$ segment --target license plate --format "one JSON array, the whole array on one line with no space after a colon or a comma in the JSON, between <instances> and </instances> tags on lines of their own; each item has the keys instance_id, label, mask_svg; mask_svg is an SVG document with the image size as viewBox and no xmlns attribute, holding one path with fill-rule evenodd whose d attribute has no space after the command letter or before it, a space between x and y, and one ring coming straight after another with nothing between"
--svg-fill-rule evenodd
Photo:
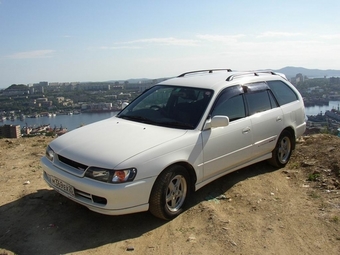
<instances>
[{"instance_id":1,"label":"license plate","mask_svg":"<svg viewBox=\"0 0 340 255\"><path fill-rule=\"evenodd\" d=\"M75 196L74 192L74 188L72 186L57 178L52 176L50 176L52 185L58 189L63 191L70 195Z\"/></svg>"}]
</instances>

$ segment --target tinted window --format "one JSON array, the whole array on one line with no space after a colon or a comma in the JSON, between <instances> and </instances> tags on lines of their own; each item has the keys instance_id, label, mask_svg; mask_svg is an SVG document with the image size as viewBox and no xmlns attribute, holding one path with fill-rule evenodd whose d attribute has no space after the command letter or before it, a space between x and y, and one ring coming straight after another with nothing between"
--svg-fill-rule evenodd
<instances>
[{"instance_id":1,"label":"tinted window","mask_svg":"<svg viewBox=\"0 0 340 255\"><path fill-rule=\"evenodd\" d=\"M262 91L254 93L249 93L245 94L247 101L249 109L249 115L252 115L258 112L260 112L268 110L272 108L272 104L270 99L269 94L267 90L263 91Z\"/></svg>"},{"instance_id":2,"label":"tinted window","mask_svg":"<svg viewBox=\"0 0 340 255\"><path fill-rule=\"evenodd\" d=\"M281 81L268 81L267 83L269 87L270 87L278 102L281 105L285 104L298 100L298 97L292 89L285 83Z\"/></svg>"},{"instance_id":3,"label":"tinted window","mask_svg":"<svg viewBox=\"0 0 340 255\"><path fill-rule=\"evenodd\" d=\"M133 101L116 116L118 117L133 121L174 128L187 129L193 129L197 126L209 103L213 94L213 91L205 89L174 86L166 85L167 86L160 85L156 85L143 93Z\"/></svg>"},{"instance_id":4,"label":"tinted window","mask_svg":"<svg viewBox=\"0 0 340 255\"><path fill-rule=\"evenodd\" d=\"M239 86L234 86L236 87L231 87L224 90L217 100L211 114L212 117L217 115L221 115L228 116L230 121L232 121L238 119L243 118L246 116L243 96L242 97L243 92L242 88Z\"/></svg>"},{"instance_id":5,"label":"tinted window","mask_svg":"<svg viewBox=\"0 0 340 255\"><path fill-rule=\"evenodd\" d=\"M279 107L279 105L272 93L271 91L268 91L269 96L271 104L271 107L274 108Z\"/></svg>"}]
</instances>

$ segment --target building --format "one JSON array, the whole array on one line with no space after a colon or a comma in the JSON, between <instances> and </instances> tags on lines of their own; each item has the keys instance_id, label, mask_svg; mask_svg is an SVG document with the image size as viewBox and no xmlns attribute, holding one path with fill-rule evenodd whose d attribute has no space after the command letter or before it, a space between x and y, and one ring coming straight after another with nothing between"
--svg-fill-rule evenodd
<instances>
[{"instance_id":1,"label":"building","mask_svg":"<svg viewBox=\"0 0 340 255\"><path fill-rule=\"evenodd\" d=\"M5 126L0 126L0 137L9 138L20 138L21 136L20 125L3 125Z\"/></svg>"},{"instance_id":2,"label":"building","mask_svg":"<svg viewBox=\"0 0 340 255\"><path fill-rule=\"evenodd\" d=\"M111 89L112 84L104 82L92 82L88 83L85 83L77 84L77 88L78 90L91 91L110 91Z\"/></svg>"}]
</instances>

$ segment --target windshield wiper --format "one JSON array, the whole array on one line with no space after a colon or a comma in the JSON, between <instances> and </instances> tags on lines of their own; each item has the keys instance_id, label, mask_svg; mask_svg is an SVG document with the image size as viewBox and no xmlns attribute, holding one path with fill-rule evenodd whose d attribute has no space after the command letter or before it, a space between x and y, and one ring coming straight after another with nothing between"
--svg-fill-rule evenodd
<instances>
[{"instance_id":1,"label":"windshield wiper","mask_svg":"<svg viewBox=\"0 0 340 255\"><path fill-rule=\"evenodd\" d=\"M137 115L120 115L116 117L128 120L135 121L143 123L156 125L161 126L169 127L173 128L188 129L194 129L194 126L188 123L181 122L177 121L173 121L157 122L151 120L145 117Z\"/></svg>"},{"instance_id":2,"label":"windshield wiper","mask_svg":"<svg viewBox=\"0 0 340 255\"><path fill-rule=\"evenodd\" d=\"M119 115L118 117L123 119L135 121L149 124L155 124L155 122L149 119L142 116L136 115Z\"/></svg>"},{"instance_id":3,"label":"windshield wiper","mask_svg":"<svg viewBox=\"0 0 340 255\"><path fill-rule=\"evenodd\" d=\"M177 121L169 121L167 122L163 122L159 123L159 125L166 126L166 127L170 127L186 129L194 129L194 126L188 123L181 122Z\"/></svg>"}]
</instances>

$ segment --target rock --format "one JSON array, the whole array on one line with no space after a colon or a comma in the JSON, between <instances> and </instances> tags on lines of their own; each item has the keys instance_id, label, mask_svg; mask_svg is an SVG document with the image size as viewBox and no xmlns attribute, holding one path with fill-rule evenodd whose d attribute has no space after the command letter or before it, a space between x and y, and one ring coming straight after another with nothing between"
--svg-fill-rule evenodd
<instances>
[{"instance_id":1,"label":"rock","mask_svg":"<svg viewBox=\"0 0 340 255\"><path fill-rule=\"evenodd\" d=\"M316 163L316 161L304 161L301 163L301 167L307 167L314 166Z\"/></svg>"},{"instance_id":2,"label":"rock","mask_svg":"<svg viewBox=\"0 0 340 255\"><path fill-rule=\"evenodd\" d=\"M237 244L233 241L231 240L230 242L233 246L237 246Z\"/></svg>"},{"instance_id":3,"label":"rock","mask_svg":"<svg viewBox=\"0 0 340 255\"><path fill-rule=\"evenodd\" d=\"M196 241L196 240L195 236L191 235L190 235L187 240L187 242L191 242L195 243Z\"/></svg>"},{"instance_id":4,"label":"rock","mask_svg":"<svg viewBox=\"0 0 340 255\"><path fill-rule=\"evenodd\" d=\"M130 245L126 247L128 248L125 250L130 251L134 251L134 247Z\"/></svg>"},{"instance_id":5,"label":"rock","mask_svg":"<svg viewBox=\"0 0 340 255\"><path fill-rule=\"evenodd\" d=\"M334 147L330 147L326 150L329 152L331 152L335 150L335 148Z\"/></svg>"},{"instance_id":6,"label":"rock","mask_svg":"<svg viewBox=\"0 0 340 255\"><path fill-rule=\"evenodd\" d=\"M216 198L216 199L221 200L227 199L227 197L223 194L217 197Z\"/></svg>"}]
</instances>

